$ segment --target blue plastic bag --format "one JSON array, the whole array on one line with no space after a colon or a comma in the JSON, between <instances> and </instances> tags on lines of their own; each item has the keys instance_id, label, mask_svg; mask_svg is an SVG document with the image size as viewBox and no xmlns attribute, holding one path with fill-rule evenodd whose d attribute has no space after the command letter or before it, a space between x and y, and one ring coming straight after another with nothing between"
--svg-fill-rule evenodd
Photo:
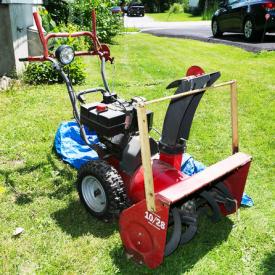
<instances>
[{"instance_id":1,"label":"blue plastic bag","mask_svg":"<svg viewBox=\"0 0 275 275\"><path fill-rule=\"evenodd\" d=\"M250 197L245 193L243 193L241 204L241 205L249 207L251 207L255 204L254 203L251 197Z\"/></svg>"},{"instance_id":2,"label":"blue plastic bag","mask_svg":"<svg viewBox=\"0 0 275 275\"><path fill-rule=\"evenodd\" d=\"M201 171L205 170L206 166L200 162L194 160L192 156L186 153L184 153L182 161L181 170L183 173L189 176L191 176Z\"/></svg>"},{"instance_id":3,"label":"blue plastic bag","mask_svg":"<svg viewBox=\"0 0 275 275\"><path fill-rule=\"evenodd\" d=\"M55 138L54 144L56 151L60 156L62 160L68 163L74 167L74 168L79 169L82 165L91 160L97 160L98 158L96 151L90 149L90 147L86 145L80 135L80 130L78 124L72 121L70 122L65 122L60 125L57 131ZM89 132L89 130L85 128L86 133L89 141L93 144L95 144L99 142L97 135L93 132Z\"/></svg>"}]
</instances>

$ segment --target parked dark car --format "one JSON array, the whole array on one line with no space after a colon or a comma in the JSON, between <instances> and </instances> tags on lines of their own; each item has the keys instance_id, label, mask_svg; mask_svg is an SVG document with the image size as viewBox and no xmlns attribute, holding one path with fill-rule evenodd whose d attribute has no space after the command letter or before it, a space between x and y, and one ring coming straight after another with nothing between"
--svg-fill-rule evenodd
<instances>
[{"instance_id":1,"label":"parked dark car","mask_svg":"<svg viewBox=\"0 0 275 275\"><path fill-rule=\"evenodd\" d=\"M135 1L131 2L127 7L127 15L130 16L144 16L145 12L144 6L141 2Z\"/></svg>"},{"instance_id":2,"label":"parked dark car","mask_svg":"<svg viewBox=\"0 0 275 275\"><path fill-rule=\"evenodd\" d=\"M212 18L212 32L214 37L220 37L225 32L230 32L243 33L246 40L250 41L259 39L267 32L275 32L275 0L225 0L219 4L219 8L214 14Z\"/></svg>"}]
</instances>

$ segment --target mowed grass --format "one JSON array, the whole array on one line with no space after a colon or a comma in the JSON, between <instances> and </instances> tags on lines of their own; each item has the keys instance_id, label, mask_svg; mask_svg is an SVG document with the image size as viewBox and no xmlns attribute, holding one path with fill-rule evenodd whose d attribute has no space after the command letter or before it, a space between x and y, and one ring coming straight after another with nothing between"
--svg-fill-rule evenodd
<instances>
[{"instance_id":1,"label":"mowed grass","mask_svg":"<svg viewBox=\"0 0 275 275\"><path fill-rule=\"evenodd\" d=\"M200 16L193 16L192 14L183 12L184 13L173 14L175 13L168 14L170 13L167 12L163 13L153 13L145 14L157 21L166 22L174 22L193 21L198 21L202 20L202 17Z\"/></svg>"},{"instance_id":2,"label":"mowed grass","mask_svg":"<svg viewBox=\"0 0 275 275\"><path fill-rule=\"evenodd\" d=\"M52 150L54 136L60 122L72 120L72 112L65 86L61 85L31 87L27 86L16 87L10 91L0 93L0 115L1 119L0 138L0 274L82 274L228 274L274 274L274 171L274 164L275 56L274 52L257 54L249 53L237 48L188 40L181 40L155 37L143 34L118 37L116 45L111 46L112 53L116 58L115 72L108 64L109 84L123 97L130 98L137 95L151 99L174 93L165 88L170 82L183 76L188 67L194 64L202 66L207 72L221 71L222 75L220 81L238 79L239 107L240 146L242 151L252 155L253 161L245 191L254 199L255 207L241 209L239 223L235 215L225 218L215 225L206 219L201 220L197 236L188 245L178 248L155 272L126 259L119 235L117 220L106 224L88 215L80 203L75 189L76 171L58 159ZM196 114L188 144L188 151L197 159L209 165L228 156L231 152L230 107L228 90L225 88L205 94ZM89 60L88 79L86 85L77 89L100 85L99 62L94 58ZM155 112L155 126L160 130L167 104L159 104L151 107ZM26 230L18 239L11 237L14 229L20 226Z\"/></svg>"}]
</instances>

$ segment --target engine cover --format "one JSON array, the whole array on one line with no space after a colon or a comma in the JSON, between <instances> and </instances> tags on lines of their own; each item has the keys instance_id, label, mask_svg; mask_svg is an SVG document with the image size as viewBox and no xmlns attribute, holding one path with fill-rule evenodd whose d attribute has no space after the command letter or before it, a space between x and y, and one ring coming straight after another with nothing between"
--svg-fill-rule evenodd
<instances>
[{"instance_id":1,"label":"engine cover","mask_svg":"<svg viewBox=\"0 0 275 275\"><path fill-rule=\"evenodd\" d=\"M108 104L105 111L98 111L97 106L101 103L94 103L90 104L86 104L81 106L81 123L88 127L90 129L94 130L97 134L108 137L112 137L119 134L124 132L125 127L126 113L119 110L115 110L108 108Z\"/></svg>"},{"instance_id":2,"label":"engine cover","mask_svg":"<svg viewBox=\"0 0 275 275\"><path fill-rule=\"evenodd\" d=\"M115 102L107 104L103 104L102 108L102 103L96 102L98 103L83 104L80 108L80 119L81 123L90 129L96 131L99 137L104 137L108 138L116 136L122 134L134 135L138 130L137 112L132 102ZM147 109L148 130L150 131L152 127L153 123L153 112L148 110Z\"/></svg>"}]
</instances>

